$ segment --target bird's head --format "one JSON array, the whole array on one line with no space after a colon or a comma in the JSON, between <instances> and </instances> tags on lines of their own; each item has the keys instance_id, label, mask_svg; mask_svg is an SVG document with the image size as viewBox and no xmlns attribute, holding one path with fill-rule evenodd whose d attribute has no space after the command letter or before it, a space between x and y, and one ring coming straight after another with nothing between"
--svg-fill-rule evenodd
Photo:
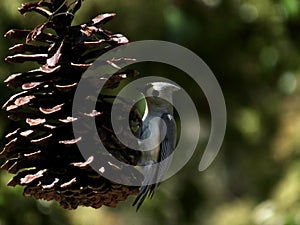
<instances>
[{"instance_id":1,"label":"bird's head","mask_svg":"<svg viewBox=\"0 0 300 225\"><path fill-rule=\"evenodd\" d=\"M173 99L173 93L181 89L177 86L173 84L165 82L152 82L147 84L143 87L138 90L144 95L147 102L147 106L153 111L171 111Z\"/></svg>"},{"instance_id":2,"label":"bird's head","mask_svg":"<svg viewBox=\"0 0 300 225\"><path fill-rule=\"evenodd\" d=\"M140 89L139 90L146 96L151 96L156 97L165 98L168 96L172 96L173 93L181 89L177 86L173 84L165 82L152 82L145 85L145 86Z\"/></svg>"}]
</instances>

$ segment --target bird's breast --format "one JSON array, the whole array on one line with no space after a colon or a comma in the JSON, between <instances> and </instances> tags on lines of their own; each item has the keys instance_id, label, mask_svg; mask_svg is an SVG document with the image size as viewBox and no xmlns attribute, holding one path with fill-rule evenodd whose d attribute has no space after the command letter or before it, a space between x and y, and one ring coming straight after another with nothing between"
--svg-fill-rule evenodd
<instances>
[{"instance_id":1,"label":"bird's breast","mask_svg":"<svg viewBox=\"0 0 300 225\"><path fill-rule=\"evenodd\" d=\"M140 149L142 152L142 157L141 164L147 165L151 162L157 162L159 157L160 151L160 142L161 144L160 135L160 118L158 117L154 117L150 119L144 124L145 129L143 133L142 139L139 142Z\"/></svg>"}]
</instances>

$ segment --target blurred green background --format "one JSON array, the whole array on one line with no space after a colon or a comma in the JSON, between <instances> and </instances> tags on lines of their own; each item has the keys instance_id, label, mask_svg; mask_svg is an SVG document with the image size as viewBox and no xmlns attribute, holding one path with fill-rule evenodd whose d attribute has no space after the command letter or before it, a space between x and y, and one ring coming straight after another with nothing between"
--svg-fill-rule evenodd
<instances>
[{"instance_id":1,"label":"blurred green background","mask_svg":"<svg viewBox=\"0 0 300 225\"><path fill-rule=\"evenodd\" d=\"M22 188L9 188L5 186L11 175L0 171L0 225L38 225L43 224L62 225L99 225L103 224L126 225L151 225L156 224L173 225L300 225L300 88L299 84L300 62L300 2L296 0L134 0L127 1L107 0L85 0L81 9L77 14L77 23L87 21L100 13L109 12L116 12L117 16L105 26L108 30L125 34L131 41L150 39L156 39L174 42L190 49L200 56L209 66L215 74L224 92L228 113L228 121L227 130L222 150L212 165L205 171L200 173L197 169L207 137L205 126L209 128L210 119L207 104L201 92L196 100L204 130L198 150L188 164L176 175L162 184L152 200L147 200L137 214L131 204L133 197L115 209L104 207L100 209L80 208L74 211L65 211L54 202L37 201L22 196ZM26 0L2 0L0 10L0 32L1 36L11 28L33 28L41 18L37 16L30 15L22 17L16 8ZM5 87L2 82L9 74L35 66L31 64L13 65L5 62L4 58L9 54L8 49L14 43L1 37L0 46L1 106L13 91ZM0 125L1 148L5 144L4 135L15 126L7 120L5 112L1 112ZM143 73L151 74L152 70L150 65L144 67ZM193 84L185 83L194 91Z\"/></svg>"}]
</instances>

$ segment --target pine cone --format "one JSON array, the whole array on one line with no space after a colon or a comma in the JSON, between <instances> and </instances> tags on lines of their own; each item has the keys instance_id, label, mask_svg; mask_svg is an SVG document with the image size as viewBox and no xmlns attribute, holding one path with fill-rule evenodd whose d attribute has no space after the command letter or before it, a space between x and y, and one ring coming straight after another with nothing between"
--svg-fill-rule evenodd
<instances>
[{"instance_id":1,"label":"pine cone","mask_svg":"<svg viewBox=\"0 0 300 225\"><path fill-rule=\"evenodd\" d=\"M111 163L113 159L136 166L139 156L139 152L128 148L118 141L113 131L110 117L112 105L110 97L97 93L93 96L87 96L86 101L96 101L96 108L92 111L85 111L84 102L80 111L76 115L72 114L72 104L76 88L83 74L96 58L117 46L128 43L128 39L120 34L116 34L99 27L116 15L112 13L99 15L90 22L82 25L71 25L74 15L81 5L82 0L70 2L62 0L41 1L22 4L19 10L22 15L34 11L46 17L46 22L37 26L32 30L20 30L14 29L7 32L4 37L16 40L24 40L26 41L9 49L14 55L6 58L7 62L18 63L33 61L42 64L40 68L26 72L10 75L5 81L9 87L16 88L21 87L23 91L12 96L3 106L9 113L9 118L19 122L19 128L6 136L9 140L0 154L0 156L8 160L0 167L16 175L8 184L9 186L24 185L24 196L33 196L37 199L54 200L58 201L63 208L74 209L80 205L98 208L103 205L114 207L121 201L126 200L128 196L137 194L139 190L137 186L126 186L121 183L124 179L135 179L135 183L142 182L143 177L137 170L131 169L129 176L121 172L126 166ZM83 137L75 138L72 127L73 123L80 122L87 125L81 133L90 135L89 124L91 120L95 120L98 133L88 139L92 141L100 138L103 144L109 152L105 153L97 151L87 159L83 158L77 144L82 141L87 141ZM104 89L112 89L118 87L121 81L137 74L133 71L126 70L109 77L104 73L96 82L105 82ZM100 174L111 170L120 171L119 183L108 180ZM133 112L131 116L131 121L140 121L139 115ZM118 105L120 111L127 109L126 100ZM97 164L99 167L98 171L91 167L91 163L101 159ZM94 85L94 80L89 81L87 77L86 81ZM120 132L132 132L122 128ZM121 62L129 59L119 59L116 61ZM49 33L49 28L55 32ZM111 67L116 64L108 63Z\"/></svg>"}]
</instances>

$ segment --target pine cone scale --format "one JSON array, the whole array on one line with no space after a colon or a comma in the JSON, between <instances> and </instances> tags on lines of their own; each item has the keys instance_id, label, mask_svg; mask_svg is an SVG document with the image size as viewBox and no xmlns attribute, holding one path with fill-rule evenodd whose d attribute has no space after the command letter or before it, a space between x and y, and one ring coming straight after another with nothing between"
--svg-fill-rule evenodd
<instances>
[{"instance_id":1,"label":"pine cone scale","mask_svg":"<svg viewBox=\"0 0 300 225\"><path fill-rule=\"evenodd\" d=\"M114 71L129 60L135 60L127 58L112 59L100 65L91 65L96 58L117 46L129 43L128 39L124 35L112 33L100 27L114 17L114 13L100 14L87 23L79 25L71 25L75 13L80 7L83 1L79 0L73 2L61 0L42 1L25 3L18 9L21 14L35 12L46 17L46 21L31 30L12 29L5 34L7 38L24 42L13 46L9 49L14 55L6 57L6 61L13 63L23 63L31 61L41 64L40 68L25 72L10 75L5 81L8 86L14 88L22 87L23 91L12 96L3 106L11 119L22 122L22 126L6 136L9 141L0 154L6 161L1 168L15 175L7 185L12 186L20 185L24 187L24 196L32 196L38 199L55 200L65 209L75 209L80 205L98 208L104 205L111 207L116 207L118 202L126 200L129 195L137 195L139 187L123 185L130 181L141 182L143 177L137 170L128 168L120 163L112 163L116 159L124 163L136 165L139 156L139 152L129 149L118 140L111 124L110 117L112 105L110 97L97 93L87 96L81 107L75 115L72 109L75 92L79 82L83 82L92 89L102 86L106 89L113 89L118 87L123 80L136 76L136 72L129 70L116 73L111 77L104 70L100 77L83 78L83 73L88 69L96 69L100 66L113 69L107 71ZM103 152L96 149L89 158L84 159L78 147L77 143L96 143L100 138L108 152ZM84 126L79 132L82 137L75 137L73 130L73 123L79 123ZM114 182L104 177L114 171L118 174ZM96 122L98 134L91 133L91 122ZM91 102L96 104L96 108L92 111L86 109L86 105ZM119 105L120 112L124 111L126 107L125 101ZM117 132L132 132L119 127ZM47 29L53 29L53 33L46 33Z\"/></svg>"}]
</instances>

